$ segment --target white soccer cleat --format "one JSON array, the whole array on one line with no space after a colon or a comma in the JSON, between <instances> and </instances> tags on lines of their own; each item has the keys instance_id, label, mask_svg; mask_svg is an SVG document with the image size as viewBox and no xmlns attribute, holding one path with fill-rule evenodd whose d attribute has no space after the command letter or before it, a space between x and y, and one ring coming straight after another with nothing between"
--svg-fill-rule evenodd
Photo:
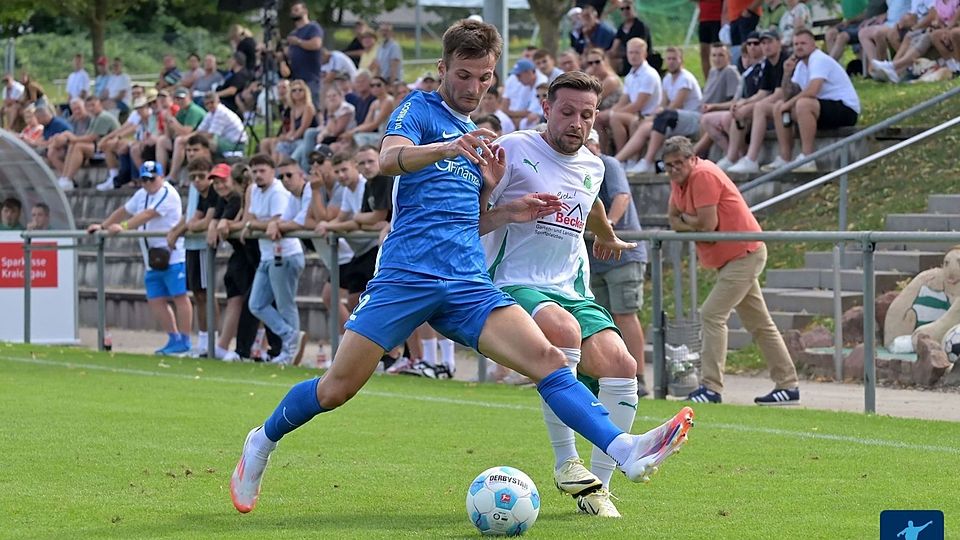
<instances>
[{"instance_id":1,"label":"white soccer cleat","mask_svg":"<svg viewBox=\"0 0 960 540\"><path fill-rule=\"evenodd\" d=\"M258 426L250 431L245 441L241 457L232 475L230 483L230 491L233 504L240 513L247 513L253 510L259 497L262 478L269 459L269 454L265 457L261 457L255 448L252 448L251 440L258 430L262 430L264 426Z\"/></svg>"},{"instance_id":2,"label":"white soccer cleat","mask_svg":"<svg viewBox=\"0 0 960 540\"><path fill-rule=\"evenodd\" d=\"M635 445L628 458L620 468L631 481L638 482L644 482L649 481L649 477L656 472L661 463L680 448L687 440L687 432L693 424L694 412L691 407L684 407L671 419L659 426L641 435L635 436Z\"/></svg>"},{"instance_id":3,"label":"white soccer cleat","mask_svg":"<svg viewBox=\"0 0 960 540\"><path fill-rule=\"evenodd\" d=\"M571 458L563 462L559 468L555 470L554 475L556 487L561 491L575 497L596 490L602 486L602 481L585 467L582 460L577 458Z\"/></svg>"},{"instance_id":4,"label":"white soccer cleat","mask_svg":"<svg viewBox=\"0 0 960 540\"><path fill-rule=\"evenodd\" d=\"M602 488L583 496L577 497L577 504L579 513L601 517L610 518L621 518L621 515L611 500L612 495L606 488Z\"/></svg>"}]
</instances>

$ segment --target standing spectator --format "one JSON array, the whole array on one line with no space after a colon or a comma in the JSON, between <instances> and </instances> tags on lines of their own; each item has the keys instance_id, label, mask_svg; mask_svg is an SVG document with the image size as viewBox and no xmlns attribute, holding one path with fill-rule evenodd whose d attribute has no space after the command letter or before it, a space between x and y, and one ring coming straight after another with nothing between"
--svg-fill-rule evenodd
<instances>
[{"instance_id":1,"label":"standing spectator","mask_svg":"<svg viewBox=\"0 0 960 540\"><path fill-rule=\"evenodd\" d=\"M40 202L31 207L31 219L27 226L27 230L50 230L50 208L46 203Z\"/></svg>"},{"instance_id":2,"label":"standing spectator","mask_svg":"<svg viewBox=\"0 0 960 540\"><path fill-rule=\"evenodd\" d=\"M701 73L709 73L710 65L710 48L712 44L720 41L720 31L722 27L724 0L694 0L698 1L699 9L699 18L698 31L701 68Z\"/></svg>"},{"instance_id":3,"label":"standing spectator","mask_svg":"<svg viewBox=\"0 0 960 540\"><path fill-rule=\"evenodd\" d=\"M0 211L0 230L23 230L24 228L20 221L22 213L22 204L16 197L8 197L3 202Z\"/></svg>"},{"instance_id":4,"label":"standing spectator","mask_svg":"<svg viewBox=\"0 0 960 540\"><path fill-rule=\"evenodd\" d=\"M352 60L355 67L359 67L360 57L364 51L364 47L361 42L361 36L370 29L366 22L362 20L357 20L354 24L353 28L354 36L350 43L341 51Z\"/></svg>"},{"instance_id":5,"label":"standing spectator","mask_svg":"<svg viewBox=\"0 0 960 540\"><path fill-rule=\"evenodd\" d=\"M111 74L107 82L107 100L104 104L104 108L111 110L116 110L123 114L129 112L131 99L131 80L128 74L123 71L123 63L121 58L117 57L112 61Z\"/></svg>"},{"instance_id":6,"label":"standing spectator","mask_svg":"<svg viewBox=\"0 0 960 540\"><path fill-rule=\"evenodd\" d=\"M192 51L187 58L187 70L177 86L191 89L196 81L205 74L205 70L200 66L201 60L198 54Z\"/></svg>"},{"instance_id":7,"label":"standing spectator","mask_svg":"<svg viewBox=\"0 0 960 540\"><path fill-rule=\"evenodd\" d=\"M89 75L86 71L84 65L83 54L77 53L74 57L74 71L70 73L67 79L65 88L68 96L68 102L73 99L79 98L84 99L90 92L90 80Z\"/></svg>"},{"instance_id":8,"label":"standing spectator","mask_svg":"<svg viewBox=\"0 0 960 540\"><path fill-rule=\"evenodd\" d=\"M244 128L243 123L239 116L220 102L218 92L212 91L205 94L204 103L207 114L197 129L197 133L204 133L211 137L218 154L225 157L230 157L238 153L242 155L247 143L247 134Z\"/></svg>"},{"instance_id":9,"label":"standing spectator","mask_svg":"<svg viewBox=\"0 0 960 540\"><path fill-rule=\"evenodd\" d=\"M185 256L182 239L178 239L174 245L169 245L164 237L152 237L140 241L144 262L148 268L145 274L145 284L147 300L154 317L168 336L167 344L155 352L162 355L187 353L191 346L189 332L192 325L192 306L186 294ZM166 232L176 225L182 215L181 198L176 189L164 180L162 168L153 161L144 162L139 172L143 186L122 206L101 223L94 223L87 228L88 233L104 230L112 235L125 230L159 231ZM171 300L176 308L176 317L168 305Z\"/></svg>"},{"instance_id":10,"label":"standing spectator","mask_svg":"<svg viewBox=\"0 0 960 540\"><path fill-rule=\"evenodd\" d=\"M295 0L290 7L290 16L294 23L295 28L287 38L288 48L287 56L290 62L291 78L303 80L310 90L314 104L320 102L322 81L321 68L323 63L322 54L324 31L318 23L309 20L308 12L305 2L301 0Z\"/></svg>"},{"instance_id":11,"label":"standing spectator","mask_svg":"<svg viewBox=\"0 0 960 540\"><path fill-rule=\"evenodd\" d=\"M605 142L600 148L608 148L611 141L614 149L620 149L626 142L639 120L654 114L661 102L661 85L659 74L647 61L647 43L641 38L631 38L626 47L627 60L632 67L624 79L624 91L617 102L611 108L598 112L596 125L598 130L605 133L601 139Z\"/></svg>"},{"instance_id":12,"label":"standing spectator","mask_svg":"<svg viewBox=\"0 0 960 540\"><path fill-rule=\"evenodd\" d=\"M643 289L647 251L645 242L638 242L636 247L622 252L619 258L603 260L596 258L590 249L590 288L598 304L608 310L621 334L628 350L637 362L638 396L642 397L648 394L644 378L644 357L645 337L637 313L643 306ZM602 154L599 145L599 137L596 131L591 131L586 143L588 149L604 162L604 174L598 197L607 210L607 219L614 230L635 232L642 230L630 187L622 165L612 156Z\"/></svg>"},{"instance_id":13,"label":"standing spectator","mask_svg":"<svg viewBox=\"0 0 960 540\"><path fill-rule=\"evenodd\" d=\"M256 70L257 62L257 45L250 30L239 24L235 24L230 27L228 35L229 41L235 52L240 52L244 54L244 67L252 73Z\"/></svg>"},{"instance_id":14,"label":"standing spectator","mask_svg":"<svg viewBox=\"0 0 960 540\"><path fill-rule=\"evenodd\" d=\"M159 78L156 84L157 89L171 88L177 86L183 77L183 75L177 67L177 61L175 56L171 54L165 54L162 60L163 64Z\"/></svg>"},{"instance_id":15,"label":"standing spectator","mask_svg":"<svg viewBox=\"0 0 960 540\"><path fill-rule=\"evenodd\" d=\"M236 52L230 58L228 62L228 71L222 84L218 86L215 92L220 97L220 102L230 110L238 115L243 114L237 101L241 92L253 81L254 77L252 73L245 68L246 62L244 55L240 52Z\"/></svg>"},{"instance_id":16,"label":"standing spectator","mask_svg":"<svg viewBox=\"0 0 960 540\"><path fill-rule=\"evenodd\" d=\"M3 127L13 131L15 128L20 109L20 102L25 90L23 85L15 79L12 74L8 73L4 77L4 85L2 90L3 108Z\"/></svg>"},{"instance_id":17,"label":"standing spectator","mask_svg":"<svg viewBox=\"0 0 960 540\"><path fill-rule=\"evenodd\" d=\"M297 239L281 238L277 227L290 202L291 195L275 177L275 164L266 154L257 154L249 160L255 184L245 212L244 231L265 230L267 237L259 239L261 258L253 283L248 305L252 313L283 340L283 347L279 356L273 360L278 363L287 364L302 356L305 334L300 331L300 323L296 300L296 294L300 276L304 268L304 256L301 244Z\"/></svg>"},{"instance_id":18,"label":"standing spectator","mask_svg":"<svg viewBox=\"0 0 960 540\"><path fill-rule=\"evenodd\" d=\"M191 100L190 91L183 87L178 87L173 92L174 103L179 107L174 115L167 111L162 111L160 117L164 119L165 127L164 132L157 142L156 150L157 160L164 163L172 151L170 165L170 177L174 182L178 181L181 166L184 159L184 152L187 140L198 128L206 115L206 111Z\"/></svg>"},{"instance_id":19,"label":"standing spectator","mask_svg":"<svg viewBox=\"0 0 960 540\"><path fill-rule=\"evenodd\" d=\"M756 30L762 9L763 0L725 0L727 9L727 19L730 23L731 45L731 51L734 59L739 61L740 53L740 47L750 33Z\"/></svg>"},{"instance_id":20,"label":"standing spectator","mask_svg":"<svg viewBox=\"0 0 960 540\"><path fill-rule=\"evenodd\" d=\"M92 117L88 130L82 135L72 134L67 137L70 144L62 171L58 183L63 190L72 190L75 186L73 178L85 161L99 151L98 145L101 139L120 127L116 117L104 109L99 98L91 95L86 100L86 106Z\"/></svg>"},{"instance_id":21,"label":"standing spectator","mask_svg":"<svg viewBox=\"0 0 960 540\"><path fill-rule=\"evenodd\" d=\"M653 52L653 43L650 31L646 24L636 16L633 0L623 0L619 8L624 20L617 29L614 41L607 54L611 65L619 76L624 76L631 70L631 66L626 57L627 43L634 38L643 39L647 46L649 52Z\"/></svg>"},{"instance_id":22,"label":"standing spectator","mask_svg":"<svg viewBox=\"0 0 960 540\"><path fill-rule=\"evenodd\" d=\"M352 59L343 52L334 50L330 50L325 47L321 49L322 62L321 71L324 84L334 84L335 77L339 74L344 75L351 79L356 75L357 69Z\"/></svg>"},{"instance_id":23,"label":"standing spectator","mask_svg":"<svg viewBox=\"0 0 960 540\"><path fill-rule=\"evenodd\" d=\"M583 7L579 15L581 26L570 33L570 43L572 48L582 55L591 49L598 48L605 52L610 49L616 36L616 31L606 23L599 20L597 11L595 7L588 5Z\"/></svg>"},{"instance_id":24,"label":"standing spectator","mask_svg":"<svg viewBox=\"0 0 960 540\"><path fill-rule=\"evenodd\" d=\"M109 62L106 56L100 56L95 63L96 76L94 82L93 94L101 98L101 100L106 100L109 98L108 87L110 76L108 69L108 64Z\"/></svg>"},{"instance_id":25,"label":"standing spectator","mask_svg":"<svg viewBox=\"0 0 960 540\"><path fill-rule=\"evenodd\" d=\"M780 19L778 25L783 45L788 48L792 48L793 37L796 31L810 27L812 23L812 14L809 7L805 4L804 0L786 0L787 10Z\"/></svg>"},{"instance_id":26,"label":"standing spectator","mask_svg":"<svg viewBox=\"0 0 960 540\"><path fill-rule=\"evenodd\" d=\"M376 57L376 69L371 71L384 78L388 83L392 83L403 80L403 57L401 48L399 44L394 38L392 25L388 23L380 23L379 28L381 42Z\"/></svg>"},{"instance_id":27,"label":"standing spectator","mask_svg":"<svg viewBox=\"0 0 960 540\"><path fill-rule=\"evenodd\" d=\"M755 403L763 405L799 404L800 397L796 370L778 329L771 318L763 297L758 279L765 266L767 255L765 245L758 241L724 241L720 242L695 242L699 260L704 267L716 270L716 283L701 307L703 342L701 357L702 385L688 396L689 401L720 403L723 386L723 371L727 350L727 320L734 309L758 346L770 370L770 375L777 387L769 394L756 398ZM669 227L678 232L761 232L760 227L734 183L714 163L695 157L690 141L682 137L674 137L665 142L664 159L671 182L671 192L668 208Z\"/></svg>"},{"instance_id":28,"label":"standing spectator","mask_svg":"<svg viewBox=\"0 0 960 540\"><path fill-rule=\"evenodd\" d=\"M190 181L186 211L177 224L171 228L166 237L168 244L174 245L178 239L188 233L206 232L213 218L219 197L212 187L212 179L210 175L213 166L209 159L199 158L190 162L187 167ZM184 238L186 257L187 289L192 292L198 330L197 347L190 351L197 356L208 354L207 347L209 327L216 328L216 315L219 310L216 301L214 305L214 321L208 321L206 303L208 298L207 263L204 251L206 243L203 238Z\"/></svg>"},{"instance_id":29,"label":"standing spectator","mask_svg":"<svg viewBox=\"0 0 960 540\"><path fill-rule=\"evenodd\" d=\"M790 85L784 84L784 102L779 105L773 118L781 154L768 168L772 170L787 165L793 152L794 136L792 123L796 122L801 138L801 153L796 157L797 162L814 152L817 129L832 129L856 125L860 111L860 103L857 93L843 67L828 55L817 48L813 34L808 30L800 30L794 34L794 55L784 64L784 77L790 77ZM816 172L816 163L812 161L794 169L794 172ZM785 118L789 119L791 123L785 123Z\"/></svg>"}]
</instances>

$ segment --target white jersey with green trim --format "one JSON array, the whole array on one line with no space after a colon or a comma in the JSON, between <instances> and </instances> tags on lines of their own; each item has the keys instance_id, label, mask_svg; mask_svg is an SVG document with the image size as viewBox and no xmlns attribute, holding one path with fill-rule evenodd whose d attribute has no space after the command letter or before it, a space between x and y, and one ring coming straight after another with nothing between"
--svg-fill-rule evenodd
<instances>
[{"instance_id":1,"label":"white jersey with green trim","mask_svg":"<svg viewBox=\"0 0 960 540\"><path fill-rule=\"evenodd\" d=\"M506 152L507 168L503 178L490 197L489 207L494 207L536 192L557 194L563 205L563 210L531 222L510 224L489 233L481 239L485 251L488 270L495 285L501 287L520 285L561 294L572 299L594 298L589 288L589 264L583 234L589 212L597 197L604 174L603 162L583 146L575 155L565 155L553 150L538 132L526 130L505 135L497 140Z\"/></svg>"}]
</instances>

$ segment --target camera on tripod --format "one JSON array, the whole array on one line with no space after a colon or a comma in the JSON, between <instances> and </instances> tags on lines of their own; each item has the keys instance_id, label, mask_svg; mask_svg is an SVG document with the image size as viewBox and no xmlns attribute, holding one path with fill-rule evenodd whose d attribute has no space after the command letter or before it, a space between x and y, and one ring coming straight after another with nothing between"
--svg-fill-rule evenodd
<instances>
[{"instance_id":1,"label":"camera on tripod","mask_svg":"<svg viewBox=\"0 0 960 540\"><path fill-rule=\"evenodd\" d=\"M278 14L278 0L265 0L261 18L261 24L264 36L263 40L265 44L272 42L274 34L277 30Z\"/></svg>"}]
</instances>

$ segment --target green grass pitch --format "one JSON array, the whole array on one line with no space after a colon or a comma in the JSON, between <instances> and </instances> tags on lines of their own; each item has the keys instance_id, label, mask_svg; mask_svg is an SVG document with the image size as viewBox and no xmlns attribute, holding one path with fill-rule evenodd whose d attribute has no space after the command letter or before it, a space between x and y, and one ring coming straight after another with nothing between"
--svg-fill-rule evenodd
<instances>
[{"instance_id":1,"label":"green grass pitch","mask_svg":"<svg viewBox=\"0 0 960 540\"><path fill-rule=\"evenodd\" d=\"M574 501L552 488L552 459L534 390L376 375L359 396L338 411L324 414L282 441L266 473L260 503L253 513L241 516L231 507L228 482L247 430L263 421L291 384L316 374L312 371L261 365L95 353L76 349L0 345L0 538L472 538L478 535L466 517L464 502L467 486L478 472L495 465L511 465L528 473L539 486L543 506L530 538L878 538L880 512L885 509L939 509L945 512L947 537L960 538L960 428L959 424L806 410L700 405L687 448L669 459L650 484L633 485L617 474L612 485L623 520L601 520L576 514ZM634 431L645 431L680 408L677 402L642 401Z\"/></svg>"}]
</instances>

